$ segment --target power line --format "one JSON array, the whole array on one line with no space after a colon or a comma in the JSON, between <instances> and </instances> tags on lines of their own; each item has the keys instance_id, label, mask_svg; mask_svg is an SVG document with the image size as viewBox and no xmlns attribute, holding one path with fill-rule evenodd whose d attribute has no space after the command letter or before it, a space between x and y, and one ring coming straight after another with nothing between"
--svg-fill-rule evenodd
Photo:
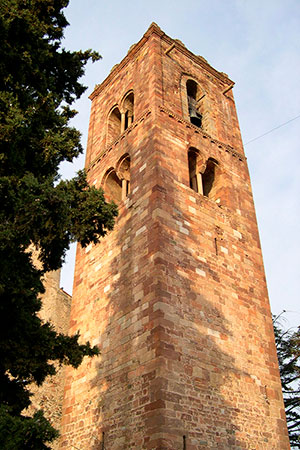
<instances>
[{"instance_id":1,"label":"power line","mask_svg":"<svg viewBox=\"0 0 300 450\"><path fill-rule=\"evenodd\" d=\"M295 117L282 124L279 125L272 129L257 137L251 140L244 144L244 146L245 146L250 143L254 141L259 139L264 136L271 133L272 132L297 119L300 117L300 114Z\"/></svg>"}]
</instances>

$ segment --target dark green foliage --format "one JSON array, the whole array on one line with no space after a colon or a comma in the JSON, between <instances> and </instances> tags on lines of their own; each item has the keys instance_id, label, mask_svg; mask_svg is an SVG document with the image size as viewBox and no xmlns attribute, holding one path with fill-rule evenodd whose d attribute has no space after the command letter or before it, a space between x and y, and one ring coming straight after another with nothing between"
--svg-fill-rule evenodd
<instances>
[{"instance_id":1,"label":"dark green foliage","mask_svg":"<svg viewBox=\"0 0 300 450\"><path fill-rule=\"evenodd\" d=\"M279 322L279 318L274 318L273 322L275 335L275 339L277 350L284 401L288 428L291 446L293 448L300 448L300 327L296 330L285 330Z\"/></svg>"},{"instance_id":2,"label":"dark green foliage","mask_svg":"<svg viewBox=\"0 0 300 450\"><path fill-rule=\"evenodd\" d=\"M68 52L60 46L64 29L67 25L62 9L68 5L68 0L1 0L0 7L0 249L0 449L46 449L45 442L54 438L56 433L39 411L32 419L21 413L30 403L30 395L27 388L30 383L41 384L47 376L55 373L55 363L70 364L77 368L85 355L91 356L98 353L97 348L78 344L78 336L69 337L56 333L50 323L42 323L37 314L41 307L40 294L44 291L42 279L45 272L60 268L71 241L77 240L84 246L91 242L95 243L113 227L117 210L115 205L106 203L102 191L88 186L85 173L81 172L71 181L62 181L59 177L59 164L63 161L71 161L82 151L79 132L67 124L75 113L70 106L75 99L79 98L86 88L78 81L84 72L84 67L88 60L98 60L100 55L91 51L79 52ZM40 263L39 269L33 264L30 249L34 247L38 248Z\"/></svg>"},{"instance_id":3,"label":"dark green foliage","mask_svg":"<svg viewBox=\"0 0 300 450\"><path fill-rule=\"evenodd\" d=\"M26 417L19 417L11 413L10 409L4 406L0 406L0 448L7 450L23 450L46 449L50 448L45 444L45 440L49 442L56 438L58 434L44 417L41 411L36 412L32 418Z\"/></svg>"}]
</instances>

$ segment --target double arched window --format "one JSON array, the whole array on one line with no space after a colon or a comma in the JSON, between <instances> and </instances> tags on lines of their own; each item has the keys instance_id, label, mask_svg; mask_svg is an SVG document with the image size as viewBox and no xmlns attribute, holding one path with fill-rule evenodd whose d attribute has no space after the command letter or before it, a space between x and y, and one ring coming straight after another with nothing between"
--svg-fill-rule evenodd
<instances>
[{"instance_id":1,"label":"double arched window","mask_svg":"<svg viewBox=\"0 0 300 450\"><path fill-rule=\"evenodd\" d=\"M194 191L212 199L216 200L218 187L219 175L219 165L217 161L213 158L209 158L205 161L201 156L198 150L191 148L188 152L189 183L191 189L195 190Z\"/></svg>"},{"instance_id":2,"label":"double arched window","mask_svg":"<svg viewBox=\"0 0 300 450\"><path fill-rule=\"evenodd\" d=\"M134 119L134 95L133 91L129 91L123 98L120 105L115 105L111 110L108 116L107 129L107 144L109 145L113 143L118 137L121 134L131 125Z\"/></svg>"},{"instance_id":3,"label":"double arched window","mask_svg":"<svg viewBox=\"0 0 300 450\"><path fill-rule=\"evenodd\" d=\"M126 153L119 161L116 168L110 168L106 173L103 179L102 185L104 189L105 194L109 201L113 201L117 204L126 199L130 193L130 158Z\"/></svg>"}]
</instances>

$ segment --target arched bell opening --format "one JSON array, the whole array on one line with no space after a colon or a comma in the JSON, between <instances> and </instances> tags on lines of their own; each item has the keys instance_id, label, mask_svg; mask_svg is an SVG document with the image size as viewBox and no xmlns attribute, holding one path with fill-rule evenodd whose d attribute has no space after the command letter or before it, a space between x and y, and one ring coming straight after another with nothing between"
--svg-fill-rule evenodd
<instances>
[{"instance_id":1,"label":"arched bell opening","mask_svg":"<svg viewBox=\"0 0 300 450\"><path fill-rule=\"evenodd\" d=\"M203 195L209 198L216 200L215 196L217 187L219 183L217 182L219 181L217 175L218 167L218 163L215 159L211 158L210 157L207 161L205 169L203 173L202 172L202 177Z\"/></svg>"},{"instance_id":2,"label":"arched bell opening","mask_svg":"<svg viewBox=\"0 0 300 450\"><path fill-rule=\"evenodd\" d=\"M202 123L201 102L202 98L201 97L199 87L197 83L193 80L189 79L186 83L186 88L188 104L188 111L191 123L200 128L202 127Z\"/></svg>"},{"instance_id":3,"label":"arched bell opening","mask_svg":"<svg viewBox=\"0 0 300 450\"><path fill-rule=\"evenodd\" d=\"M219 165L217 161L213 158L208 158L205 164L203 157L197 149L190 148L188 152L189 187L194 190L194 191L214 200L217 200L217 198L220 193L220 189L222 188L221 183Z\"/></svg>"},{"instance_id":4,"label":"arched bell opening","mask_svg":"<svg viewBox=\"0 0 300 450\"><path fill-rule=\"evenodd\" d=\"M130 193L130 158L128 155L124 156L123 156L118 164L118 175L121 181L122 187L122 200L124 200Z\"/></svg>"},{"instance_id":5,"label":"arched bell opening","mask_svg":"<svg viewBox=\"0 0 300 450\"><path fill-rule=\"evenodd\" d=\"M122 103L122 132L126 130L127 128L131 126L131 125L134 120L134 94L132 90L131 92L126 95Z\"/></svg>"},{"instance_id":6,"label":"arched bell opening","mask_svg":"<svg viewBox=\"0 0 300 450\"><path fill-rule=\"evenodd\" d=\"M113 201L117 204L121 203L122 197L122 182L114 169L110 169L104 178L104 190L105 194L109 201Z\"/></svg>"},{"instance_id":7,"label":"arched bell opening","mask_svg":"<svg viewBox=\"0 0 300 450\"><path fill-rule=\"evenodd\" d=\"M188 158L189 178L189 184L190 188L194 190L195 192L199 192L198 188L197 171L197 159L198 155L197 154L194 150L190 150L188 153Z\"/></svg>"},{"instance_id":8,"label":"arched bell opening","mask_svg":"<svg viewBox=\"0 0 300 450\"><path fill-rule=\"evenodd\" d=\"M117 139L121 132L121 114L119 108L116 106L111 112L108 119L107 140L108 144L112 143Z\"/></svg>"}]
</instances>

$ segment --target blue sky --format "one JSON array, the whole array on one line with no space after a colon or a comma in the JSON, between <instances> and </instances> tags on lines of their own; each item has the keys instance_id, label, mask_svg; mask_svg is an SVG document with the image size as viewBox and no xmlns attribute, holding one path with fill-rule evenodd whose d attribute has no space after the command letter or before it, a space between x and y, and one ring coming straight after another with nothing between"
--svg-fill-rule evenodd
<instances>
[{"instance_id":1,"label":"blue sky","mask_svg":"<svg viewBox=\"0 0 300 450\"><path fill-rule=\"evenodd\" d=\"M156 22L170 37L180 39L193 53L202 55L217 70L227 73L235 83L234 93L244 144L262 134L300 114L300 0L191 0L185 3L177 0L129 1L71 0L65 14L70 24L66 31L63 46L72 50L92 48L100 53L104 59L94 64L88 64L83 83L88 86L88 90L75 106L79 113L72 123L82 131L82 144L86 145L90 105L88 97L94 87L105 79L113 65L119 62L126 54L130 46L139 40L152 22ZM290 311L288 315L289 323L294 326L300 324L300 265L299 261L300 239L299 227L300 215L300 144L300 117L275 131L246 145L245 150L249 166L263 252L271 305L274 314L280 313L283 309ZM70 293L72 289L72 271L74 250L68 256L68 262L62 273L62 286ZM62 169L64 176L69 177L85 164L82 156L73 165L65 164Z\"/></svg>"}]
</instances>

